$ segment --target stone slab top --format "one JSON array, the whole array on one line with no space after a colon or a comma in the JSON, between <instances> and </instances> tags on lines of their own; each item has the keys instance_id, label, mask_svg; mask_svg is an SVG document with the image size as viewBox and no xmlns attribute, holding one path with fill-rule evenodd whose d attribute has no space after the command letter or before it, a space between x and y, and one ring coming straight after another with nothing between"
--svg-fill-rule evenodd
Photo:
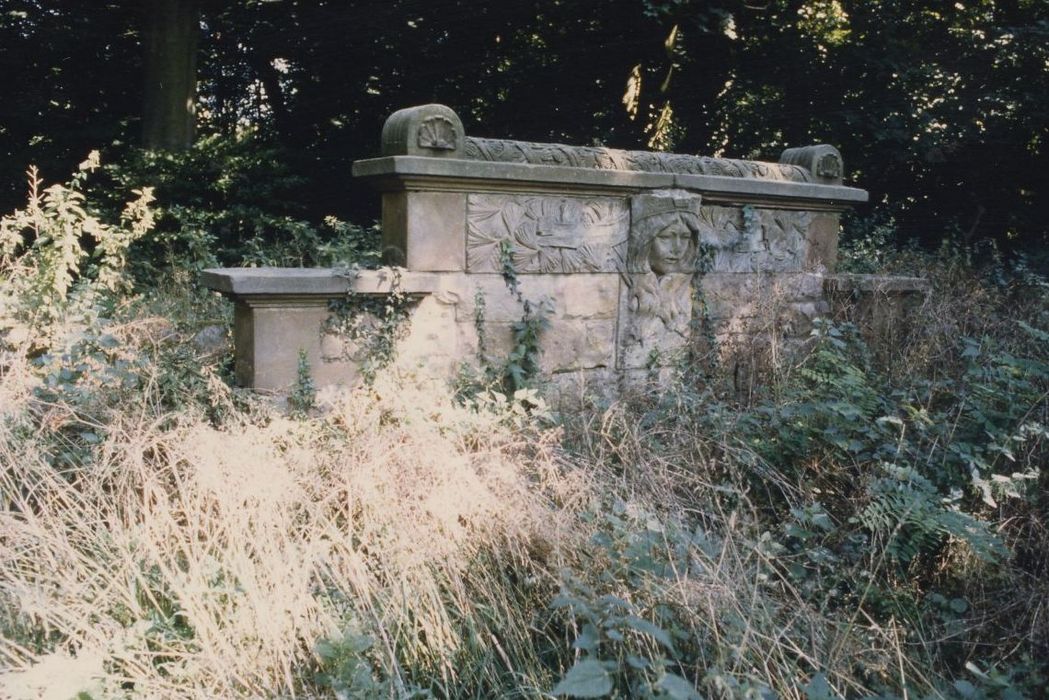
<instances>
[{"instance_id":1,"label":"stone slab top","mask_svg":"<svg viewBox=\"0 0 1049 700\"><path fill-rule=\"evenodd\" d=\"M652 189L687 189L710 195L723 195L727 198L806 202L842 207L868 201L868 193L864 190L841 185L709 175L621 170L603 170L557 165L540 165L527 163L477 161L419 156L388 156L356 161L351 171L355 177L373 180L381 191L404 189L408 181L413 189L430 189L446 191L594 191L623 194Z\"/></svg>"},{"instance_id":2,"label":"stone slab top","mask_svg":"<svg viewBox=\"0 0 1049 700\"><path fill-rule=\"evenodd\" d=\"M562 191L630 194L652 189L685 189L700 192L713 198L731 198L741 201L814 204L833 209L867 201L866 191L842 185L845 172L841 154L832 145L822 144L786 149L777 163L654 151L634 151L595 146L578 146L467 136L459 117L447 105L429 104L400 109L388 118L382 130L381 157L353 163L353 176L371 179L381 191L412 190L471 191Z\"/></svg>"},{"instance_id":3,"label":"stone slab top","mask_svg":"<svg viewBox=\"0 0 1049 700\"><path fill-rule=\"evenodd\" d=\"M439 276L432 273L422 273L390 268L359 270L335 270L328 268L292 268L259 267L255 268L220 268L204 270L200 276L200 283L209 289L234 297L271 296L323 296L330 297L343 295L350 292L366 294L390 293L395 288L409 294L428 294L440 290Z\"/></svg>"}]
</instances>

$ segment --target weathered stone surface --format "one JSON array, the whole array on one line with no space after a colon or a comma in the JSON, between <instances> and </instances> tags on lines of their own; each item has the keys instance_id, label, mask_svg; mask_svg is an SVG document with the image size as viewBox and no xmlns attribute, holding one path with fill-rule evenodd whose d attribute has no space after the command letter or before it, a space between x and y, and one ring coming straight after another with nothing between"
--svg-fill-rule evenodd
<instances>
[{"instance_id":1,"label":"weathered stone surface","mask_svg":"<svg viewBox=\"0 0 1049 700\"><path fill-rule=\"evenodd\" d=\"M343 372L326 372L322 370L321 338L328 313L326 300L322 298L311 301L269 301L255 304L237 303L235 310L234 336L235 348L235 374L238 384L264 390L288 391L295 382L297 377L299 350L305 351L316 382L326 384L342 383Z\"/></svg>"},{"instance_id":2,"label":"weathered stone surface","mask_svg":"<svg viewBox=\"0 0 1049 700\"><path fill-rule=\"evenodd\" d=\"M622 250L626 243L629 222L625 203L620 199L537 196L511 196L495 194L472 194L467 198L467 268L474 272L500 272L508 262L518 274L542 273L614 272L621 269Z\"/></svg>"},{"instance_id":3,"label":"weathered stone surface","mask_svg":"<svg viewBox=\"0 0 1049 700\"><path fill-rule=\"evenodd\" d=\"M840 223L840 217L839 213L815 212L811 216L807 238L808 242L808 250L805 258L804 269L814 271L819 270L829 272L834 272L836 268Z\"/></svg>"},{"instance_id":4,"label":"weathered stone surface","mask_svg":"<svg viewBox=\"0 0 1049 700\"><path fill-rule=\"evenodd\" d=\"M832 146L823 144L812 146L786 149L781 155L780 163L797 166L809 173L814 181L834 184L841 184L843 177L844 168L840 153Z\"/></svg>"},{"instance_id":5,"label":"weathered stone surface","mask_svg":"<svg viewBox=\"0 0 1049 700\"><path fill-rule=\"evenodd\" d=\"M620 373L613 368L593 368L587 369L561 372L550 375L547 385L544 389L544 396L550 406L559 411L570 411L586 405L592 405L595 400L609 403L620 397Z\"/></svg>"},{"instance_id":6,"label":"weathered stone surface","mask_svg":"<svg viewBox=\"0 0 1049 700\"><path fill-rule=\"evenodd\" d=\"M412 271L457 271L465 269L466 196L459 193L435 192L388 192L383 194L383 252L385 263L403 266Z\"/></svg>"},{"instance_id":7,"label":"weathered stone surface","mask_svg":"<svg viewBox=\"0 0 1049 700\"><path fill-rule=\"evenodd\" d=\"M517 281L523 297L533 303L548 302L558 318L605 319L616 318L620 280L619 274L581 274L577 275L527 275ZM512 323L522 319L523 305L511 292L502 276L489 275L468 275L461 278L462 287L458 291L459 302L456 308L456 320L461 323L473 323L477 316L477 300L479 295L484 301L483 317L490 322Z\"/></svg>"},{"instance_id":8,"label":"weathered stone surface","mask_svg":"<svg viewBox=\"0 0 1049 700\"><path fill-rule=\"evenodd\" d=\"M384 156L395 155L421 155L437 158L461 158L464 150L464 132L461 121L454 111L443 105L430 104L399 110L389 117L383 127L381 138L382 147L381 151Z\"/></svg>"},{"instance_id":9,"label":"weathered stone surface","mask_svg":"<svg viewBox=\"0 0 1049 700\"><path fill-rule=\"evenodd\" d=\"M692 275L685 273L669 273L661 275L653 273L636 273L629 276L629 282L622 285L620 299L618 353L617 367L624 369L666 365L676 363L688 346L691 336L693 301Z\"/></svg>"},{"instance_id":10,"label":"weathered stone surface","mask_svg":"<svg viewBox=\"0 0 1049 700\"><path fill-rule=\"evenodd\" d=\"M468 137L465 146L466 159L551 166L563 166L601 170L616 170L684 174L799 182L810 182L813 175L805 168L789 162L773 163L644 151L629 151L600 147L587 147Z\"/></svg>"},{"instance_id":11,"label":"weathered stone surface","mask_svg":"<svg viewBox=\"0 0 1049 700\"><path fill-rule=\"evenodd\" d=\"M802 270L808 257L808 231L812 216L810 212L750 207L732 207L710 206L704 207L701 214L702 228L700 239L713 249L714 255L712 271L740 273L767 272L793 272Z\"/></svg>"},{"instance_id":12,"label":"weathered stone surface","mask_svg":"<svg viewBox=\"0 0 1049 700\"><path fill-rule=\"evenodd\" d=\"M547 375L574 370L613 367L615 363L615 338L616 324L614 319L597 319L593 320L552 318L543 332L539 346L540 369ZM485 325L486 349L489 361L497 366L505 362L514 348L512 324L489 323Z\"/></svg>"},{"instance_id":13,"label":"weathered stone surface","mask_svg":"<svg viewBox=\"0 0 1049 700\"><path fill-rule=\"evenodd\" d=\"M424 375L442 377L453 377L458 366L470 354L461 347L459 330L456 323L455 305L449 297L440 294L424 297L412 313L407 335L399 345L399 351L396 362L399 367L414 369Z\"/></svg>"},{"instance_id":14,"label":"weathered stone surface","mask_svg":"<svg viewBox=\"0 0 1049 700\"><path fill-rule=\"evenodd\" d=\"M621 279L618 275L603 275L581 276L574 275L559 278L556 282L556 289L553 295L555 306L562 317L590 319L605 318L615 318L618 304L618 296Z\"/></svg>"},{"instance_id":15,"label":"weathered stone surface","mask_svg":"<svg viewBox=\"0 0 1049 700\"><path fill-rule=\"evenodd\" d=\"M680 190L658 190L648 194L637 195L631 198L631 218L629 242L627 248L626 271L630 274L646 274L691 273L696 267L700 231L701 205L701 196Z\"/></svg>"},{"instance_id":16,"label":"weathered stone surface","mask_svg":"<svg viewBox=\"0 0 1049 700\"><path fill-rule=\"evenodd\" d=\"M372 181L380 191L435 191L533 193L549 194L553 189L559 192L625 196L641 190L675 188L701 192L709 201L744 202L774 206L780 202L804 203L815 207L842 210L855 203L867 201L868 195L864 190L845 186L712 175L693 175L615 170L599 170L565 166L548 166L523 163L489 162L409 156L394 156L355 161L352 171L354 176Z\"/></svg>"},{"instance_id":17,"label":"weathered stone surface","mask_svg":"<svg viewBox=\"0 0 1049 700\"><path fill-rule=\"evenodd\" d=\"M441 278L437 275L406 271L398 273L390 269L343 271L329 269L256 267L258 268L224 268L204 270L200 276L201 284L210 289L239 298L246 297L338 297L352 290L359 293L390 293L396 283L398 289L409 294L420 294L438 291Z\"/></svg>"},{"instance_id":18,"label":"weathered stone surface","mask_svg":"<svg viewBox=\"0 0 1049 700\"><path fill-rule=\"evenodd\" d=\"M781 274L762 273L742 274L718 273L705 276L700 283L707 316L719 333L775 333L781 336L805 336L811 331L813 319L828 312L829 308L822 296L822 275L811 273Z\"/></svg>"},{"instance_id":19,"label":"weathered stone surface","mask_svg":"<svg viewBox=\"0 0 1049 700\"><path fill-rule=\"evenodd\" d=\"M625 274L621 288L619 309L618 368L624 369L666 365L677 361L690 342L692 318L693 273L696 268L701 230L701 198L688 192L667 190L633 197L631 201L631 226Z\"/></svg>"},{"instance_id":20,"label":"weathered stone surface","mask_svg":"<svg viewBox=\"0 0 1049 700\"><path fill-rule=\"evenodd\" d=\"M194 335L193 340L194 347L201 353L206 356L216 356L224 354L229 349L229 343L227 327L219 325L210 325L203 328Z\"/></svg>"}]
</instances>

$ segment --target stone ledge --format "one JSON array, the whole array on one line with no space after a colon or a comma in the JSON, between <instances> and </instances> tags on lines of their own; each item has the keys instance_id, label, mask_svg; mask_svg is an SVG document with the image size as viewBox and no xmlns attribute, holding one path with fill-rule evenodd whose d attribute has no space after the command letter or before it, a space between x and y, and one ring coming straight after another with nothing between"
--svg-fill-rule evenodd
<instances>
[{"instance_id":1,"label":"stone ledge","mask_svg":"<svg viewBox=\"0 0 1049 700\"><path fill-rule=\"evenodd\" d=\"M869 200L865 190L845 186L717 176L616 170L601 170L575 167L433 158L417 156L389 156L354 162L352 170L354 177L371 179L382 192L403 189L410 183L412 189L438 189L446 191L539 191L564 192L569 190L626 194L648 189L677 188L697 191L706 194L731 196L735 200L788 200L794 203L818 203L830 208L841 208Z\"/></svg>"},{"instance_id":2,"label":"stone ledge","mask_svg":"<svg viewBox=\"0 0 1049 700\"><path fill-rule=\"evenodd\" d=\"M395 271L389 268L374 270L361 270L343 274L328 268L288 268L260 267L256 268L221 268L204 270L200 276L200 283L210 289L232 297L306 298L311 296L336 297L349 293L376 294L392 292L394 287ZM440 289L440 275L401 270L397 286L399 290L408 294L431 294Z\"/></svg>"}]
</instances>

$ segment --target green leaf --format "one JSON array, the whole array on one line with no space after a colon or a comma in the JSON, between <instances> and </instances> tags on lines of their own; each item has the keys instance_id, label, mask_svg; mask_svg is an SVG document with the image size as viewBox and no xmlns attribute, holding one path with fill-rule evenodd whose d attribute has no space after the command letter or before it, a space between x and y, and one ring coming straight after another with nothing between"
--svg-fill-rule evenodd
<instances>
[{"instance_id":1,"label":"green leaf","mask_svg":"<svg viewBox=\"0 0 1049 700\"><path fill-rule=\"evenodd\" d=\"M1018 321L1018 326L1034 338L1043 342L1049 343L1049 333L1040 329L1033 327L1022 321Z\"/></svg>"},{"instance_id":2,"label":"green leaf","mask_svg":"<svg viewBox=\"0 0 1049 700\"><path fill-rule=\"evenodd\" d=\"M665 630L651 622L635 616L628 615L623 617L623 622L634 630L652 637L672 653L675 651L673 642L670 636Z\"/></svg>"},{"instance_id":3,"label":"green leaf","mask_svg":"<svg viewBox=\"0 0 1049 700\"><path fill-rule=\"evenodd\" d=\"M685 679L673 673L667 673L658 683L659 687L675 700L702 700L702 696L696 690L692 684Z\"/></svg>"},{"instance_id":4,"label":"green leaf","mask_svg":"<svg viewBox=\"0 0 1049 700\"><path fill-rule=\"evenodd\" d=\"M555 695L566 695L570 697L593 698L604 697L612 691L613 685L612 677L600 662L592 659L587 659L577 662L551 692Z\"/></svg>"},{"instance_id":5,"label":"green leaf","mask_svg":"<svg viewBox=\"0 0 1049 700\"><path fill-rule=\"evenodd\" d=\"M814 525L826 531L831 531L835 528L833 522L827 513L820 512L816 512L812 514L811 520Z\"/></svg>"},{"instance_id":6,"label":"green leaf","mask_svg":"<svg viewBox=\"0 0 1049 700\"><path fill-rule=\"evenodd\" d=\"M836 697L825 675L821 672L813 676L804 688L806 700L834 700Z\"/></svg>"},{"instance_id":7,"label":"green leaf","mask_svg":"<svg viewBox=\"0 0 1049 700\"><path fill-rule=\"evenodd\" d=\"M573 644L574 648L586 651L593 651L597 649L599 642L599 634L596 627L591 624L585 624Z\"/></svg>"}]
</instances>

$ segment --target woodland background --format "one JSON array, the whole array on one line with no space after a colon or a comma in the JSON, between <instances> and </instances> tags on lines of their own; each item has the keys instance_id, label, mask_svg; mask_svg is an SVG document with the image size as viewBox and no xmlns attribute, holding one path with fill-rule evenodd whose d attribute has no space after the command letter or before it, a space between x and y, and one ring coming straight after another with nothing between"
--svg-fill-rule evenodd
<instances>
[{"instance_id":1,"label":"woodland background","mask_svg":"<svg viewBox=\"0 0 1049 700\"><path fill-rule=\"evenodd\" d=\"M1049 682L1049 162L1049 4L1042 0L504 1L111 0L95 2L0 0L0 633L0 696L16 698L479 698L506 697L993 699L1044 698ZM931 288L889 335L865 335L845 316L817 320L803 354L782 353L775 289L755 305L763 343L729 348L708 337L664 381L613 399L581 395L576 406L547 405L538 367L545 317L525 307L507 358L480 351L449 387L426 385L392 365L406 306L345 301L339 322L369 330L366 383L354 392L318 391L305 358L285 402L234 386L230 304L197 284L199 269L219 265L378 265L378 197L348 177L353 160L377 155L382 121L397 108L442 102L462 116L467 134L776 160L782 148L829 142L843 153L848 181L871 192L871 202L844 220L839 269L924 276ZM760 381L739 384L732 362Z\"/></svg>"},{"instance_id":2,"label":"woodland background","mask_svg":"<svg viewBox=\"0 0 1049 700\"><path fill-rule=\"evenodd\" d=\"M364 223L376 217L378 198L348 177L352 160L376 155L382 122L398 108L432 101L454 108L472 135L776 160L782 148L828 142L843 152L850 180L872 193L861 218L894 225L896 239L934 246L947 233L966 243L985 240L1038 255L1045 248L1049 176L1049 6L1040 0L983 0L952 3L915 0L748 0L740 3L667 0L469 2L464 0L364 2L277 0L64 3L6 0L0 18L0 62L7 98L0 107L0 204L5 210L22 200L21 172L30 161L58 178L98 147L105 163L122 162L137 145L181 148L203 139L250 141L265 166L286 174L278 190L257 198L274 212L314 221L329 215ZM186 120L186 105L195 106L196 120Z\"/></svg>"}]
</instances>

